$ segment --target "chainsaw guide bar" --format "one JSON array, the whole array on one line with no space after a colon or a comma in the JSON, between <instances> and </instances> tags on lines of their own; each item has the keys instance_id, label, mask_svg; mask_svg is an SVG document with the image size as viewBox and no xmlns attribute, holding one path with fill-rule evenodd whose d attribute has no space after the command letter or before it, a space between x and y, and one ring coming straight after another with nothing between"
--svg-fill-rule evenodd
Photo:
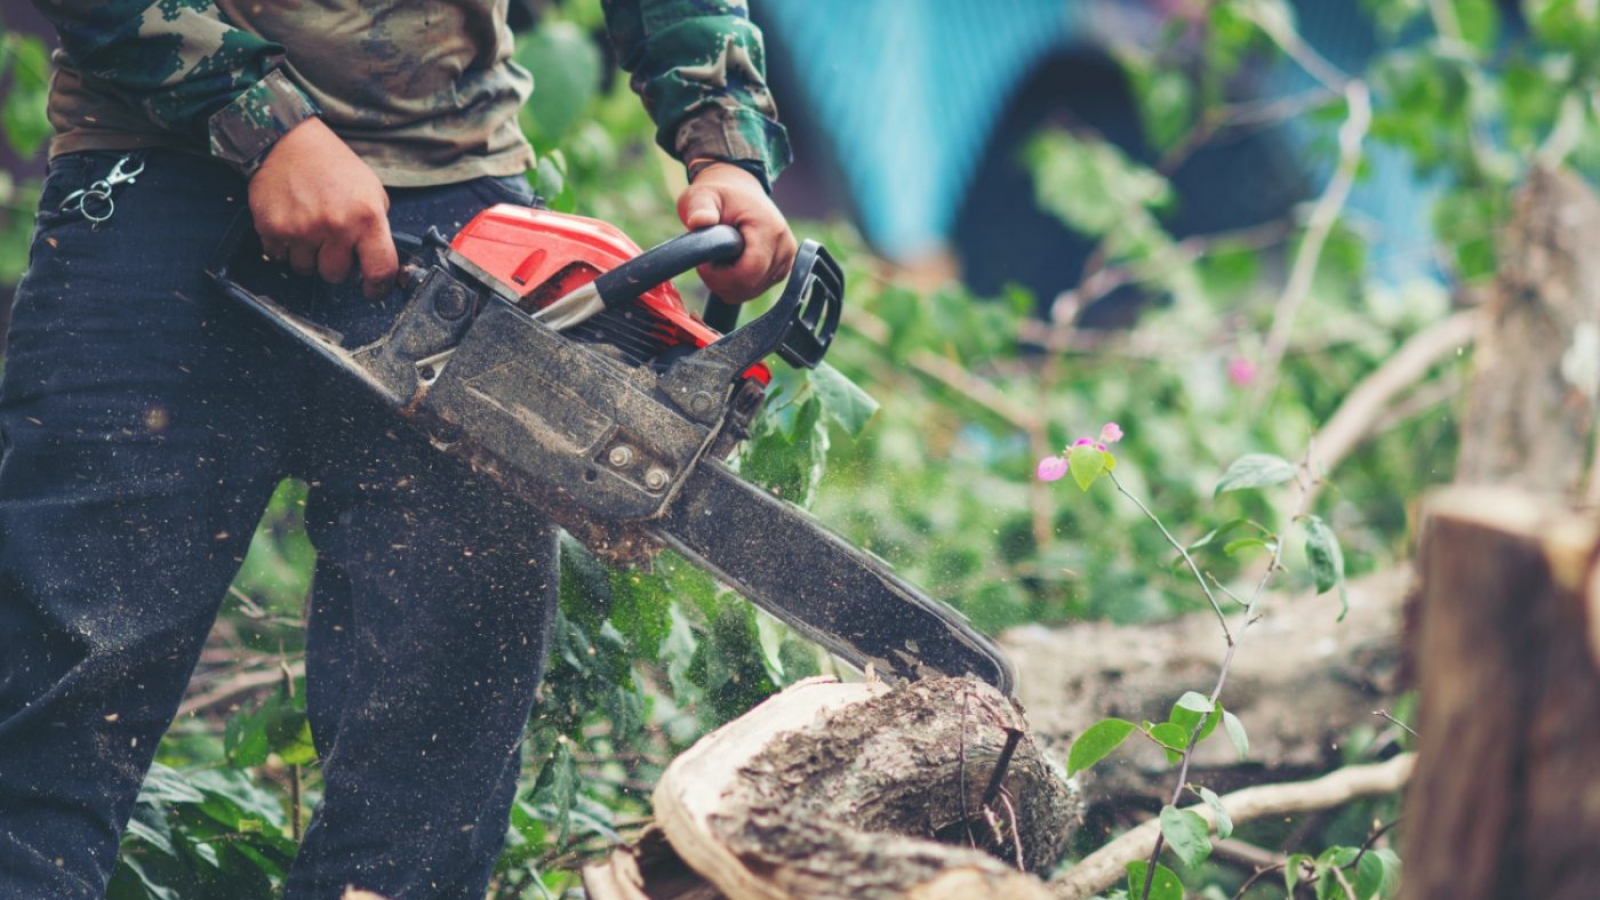
<instances>
[{"instance_id":1,"label":"chainsaw guide bar","mask_svg":"<svg viewBox=\"0 0 1600 900\"><path fill-rule=\"evenodd\" d=\"M223 240L212 275L224 294L321 359L429 438L435 447L470 464L611 562L641 563L663 545L672 548L843 661L891 679L971 674L1011 694L1015 676L1001 652L955 611L897 577L884 561L848 543L800 509L739 478L722 463L747 435L771 377L763 360L773 353L799 368L820 364L838 324L844 289L843 273L819 243L803 242L787 286L770 310L740 328L724 304L717 320L733 329L723 336L689 314L669 280L702 264L733 260L744 250L739 231L726 225L691 232L644 252L613 227L592 219L503 204L483 211L450 242L434 231L424 238L396 238L409 256L402 273L400 310L386 336L362 346L346 347L341 336L295 313L294 297L276 298L240 282L261 269L259 243L243 214Z\"/></svg>"}]
</instances>

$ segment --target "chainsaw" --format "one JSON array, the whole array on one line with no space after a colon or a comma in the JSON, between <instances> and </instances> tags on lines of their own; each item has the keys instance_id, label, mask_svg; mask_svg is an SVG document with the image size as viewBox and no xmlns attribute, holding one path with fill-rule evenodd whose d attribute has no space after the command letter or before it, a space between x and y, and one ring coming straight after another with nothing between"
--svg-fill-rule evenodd
<instances>
[{"instance_id":1,"label":"chainsaw","mask_svg":"<svg viewBox=\"0 0 1600 900\"><path fill-rule=\"evenodd\" d=\"M783 291L769 310L739 328L737 307L711 297L703 319L690 314L670 280L703 264L731 261L744 252L740 231L724 224L678 236L645 252L608 222L504 203L481 212L450 240L437 233L395 237L403 256L398 315L384 337L351 347L342 336L292 311L280 287L294 280L250 278L263 267L259 241L243 214L224 237L210 274L224 294L306 349L426 436L437 449L467 462L612 563L638 563L667 546L853 667L891 679L973 675L1010 694L1015 676L999 649L955 611L895 575L885 561L843 540L803 510L742 479L726 464L757 416L773 376L764 359L774 354L792 366L811 368L821 363L840 320L844 275L823 245L803 242Z\"/></svg>"}]
</instances>

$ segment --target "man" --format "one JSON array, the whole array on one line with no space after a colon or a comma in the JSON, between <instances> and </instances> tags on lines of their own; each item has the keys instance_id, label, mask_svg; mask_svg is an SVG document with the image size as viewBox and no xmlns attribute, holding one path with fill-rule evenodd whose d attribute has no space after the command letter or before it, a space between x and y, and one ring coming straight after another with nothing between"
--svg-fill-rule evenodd
<instances>
[{"instance_id":1,"label":"man","mask_svg":"<svg viewBox=\"0 0 1600 900\"><path fill-rule=\"evenodd\" d=\"M271 0L54 0L37 4L62 36L49 110L57 132L27 274L18 290L0 406L0 898L100 898L116 861L119 835L267 496L286 473L312 483L307 525L320 553L307 637L307 702L327 788L287 882L289 900L332 900L352 885L402 900L481 898L503 838L518 769L517 747L540 674L558 573L553 529L377 414L326 388L321 371L270 340L219 300L202 272L226 223L248 207L268 255L334 283L358 273L368 299L320 292L313 316L352 337L381 335L396 309L385 293L398 268L390 230L451 232L491 202L530 200L522 174L533 158L514 121L530 81L511 61L504 0L275 2ZM659 143L687 163L693 181L677 205L687 228L733 223L747 239L741 259L700 274L724 298L747 299L786 275L796 244L764 189L789 156L763 77L763 45L740 0L607 0L607 19L619 56L659 127Z\"/></svg>"}]
</instances>

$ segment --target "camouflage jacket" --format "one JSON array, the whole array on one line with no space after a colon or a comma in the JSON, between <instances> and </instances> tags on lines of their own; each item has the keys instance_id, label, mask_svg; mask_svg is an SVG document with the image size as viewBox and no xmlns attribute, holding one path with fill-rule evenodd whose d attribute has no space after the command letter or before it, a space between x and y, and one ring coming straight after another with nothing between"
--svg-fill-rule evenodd
<instances>
[{"instance_id":1,"label":"camouflage jacket","mask_svg":"<svg viewBox=\"0 0 1600 900\"><path fill-rule=\"evenodd\" d=\"M309 116L320 115L390 186L418 186L523 172L534 158L517 125L517 110L533 88L529 74L511 60L512 36L505 22L506 0L451 0L427 3L380 0L35 0L61 37L48 108L57 134L50 152L166 146L207 152L251 174L279 136ZM704 158L738 161L771 181L789 160L788 141L765 83L763 38L749 20L745 0L602 0L616 52L658 128L657 141L684 162Z\"/></svg>"}]
</instances>

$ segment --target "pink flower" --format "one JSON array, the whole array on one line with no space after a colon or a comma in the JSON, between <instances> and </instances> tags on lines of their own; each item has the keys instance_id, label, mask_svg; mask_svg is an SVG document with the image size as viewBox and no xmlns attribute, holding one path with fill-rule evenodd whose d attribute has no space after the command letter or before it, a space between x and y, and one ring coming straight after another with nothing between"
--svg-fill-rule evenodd
<instances>
[{"instance_id":1,"label":"pink flower","mask_svg":"<svg viewBox=\"0 0 1600 900\"><path fill-rule=\"evenodd\" d=\"M1036 471L1036 477L1042 481L1051 482L1061 479L1068 470L1068 461L1060 456L1049 456L1039 462Z\"/></svg>"},{"instance_id":2,"label":"pink flower","mask_svg":"<svg viewBox=\"0 0 1600 900\"><path fill-rule=\"evenodd\" d=\"M1235 357L1228 362L1226 371L1230 381L1237 387L1245 387L1253 384L1258 372L1258 366L1249 359L1242 357Z\"/></svg>"},{"instance_id":3,"label":"pink flower","mask_svg":"<svg viewBox=\"0 0 1600 900\"><path fill-rule=\"evenodd\" d=\"M1119 441L1124 437L1124 433L1120 426L1114 422L1108 422L1103 427L1099 436L1099 442L1103 444L1115 443Z\"/></svg>"},{"instance_id":4,"label":"pink flower","mask_svg":"<svg viewBox=\"0 0 1600 900\"><path fill-rule=\"evenodd\" d=\"M1072 444L1072 447L1087 446L1094 444L1092 439L1086 437L1079 439Z\"/></svg>"}]
</instances>

